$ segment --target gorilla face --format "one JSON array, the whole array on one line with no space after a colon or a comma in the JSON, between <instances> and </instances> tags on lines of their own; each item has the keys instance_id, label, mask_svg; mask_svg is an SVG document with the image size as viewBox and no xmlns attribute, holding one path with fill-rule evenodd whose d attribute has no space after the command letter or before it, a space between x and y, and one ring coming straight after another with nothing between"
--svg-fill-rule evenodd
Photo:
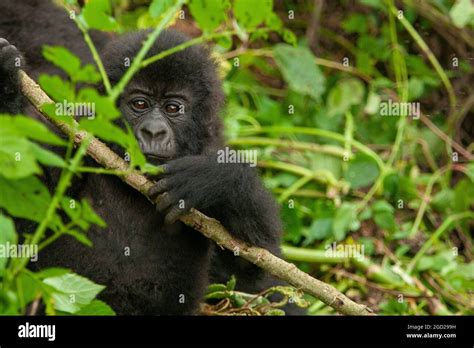
<instances>
[{"instance_id":1,"label":"gorilla face","mask_svg":"<svg viewBox=\"0 0 474 348\"><path fill-rule=\"evenodd\" d=\"M192 46L158 61L138 71L122 93L118 103L124 118L131 126L143 152L151 163L158 164L184 156L201 154L206 147L210 147L221 141L221 125L217 113L223 101L223 97L219 79L216 73L216 67L203 47ZM127 69L124 62L135 56L146 38L146 33L140 32L126 35L110 43L104 60L109 77L113 84L117 82ZM162 33L150 50L147 57L157 54L188 40L184 35L169 30Z\"/></svg>"},{"instance_id":2,"label":"gorilla face","mask_svg":"<svg viewBox=\"0 0 474 348\"><path fill-rule=\"evenodd\" d=\"M143 86L132 84L124 93L121 99L120 106L122 113L131 126L138 141L142 151L151 162L162 162L176 157L178 153L182 152L178 147L176 134L175 130L185 123L189 123L192 117L191 112L191 97L189 93L182 89L160 90L158 94L154 91Z\"/></svg>"}]
</instances>

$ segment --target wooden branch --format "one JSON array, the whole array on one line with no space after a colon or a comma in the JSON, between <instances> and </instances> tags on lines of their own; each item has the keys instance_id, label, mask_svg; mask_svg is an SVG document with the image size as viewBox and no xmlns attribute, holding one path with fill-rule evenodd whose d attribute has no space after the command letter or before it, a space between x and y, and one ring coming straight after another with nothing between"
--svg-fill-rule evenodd
<instances>
[{"instance_id":1,"label":"wooden branch","mask_svg":"<svg viewBox=\"0 0 474 348\"><path fill-rule=\"evenodd\" d=\"M299 269L293 264L285 261L275 256L265 249L251 246L235 238L222 226L220 222L203 214L192 208L190 213L180 218L182 222L203 234L208 238L214 240L217 244L234 252L238 251L239 255L277 277L289 283L307 293L312 295L342 314L351 315L374 315L371 309L366 306L356 303L330 285L314 278ZM50 122L57 126L62 132L73 137L76 144L80 144L85 138L91 136L85 131L74 132L73 127L57 119L49 117L46 113L41 112L41 105L53 102L38 85L24 72L19 70L22 92L37 110ZM96 138L92 137L86 152L98 163L107 169L125 171L129 169L127 163L106 145ZM119 177L126 183L146 196L153 183L137 171L131 171L130 173Z\"/></svg>"}]
</instances>

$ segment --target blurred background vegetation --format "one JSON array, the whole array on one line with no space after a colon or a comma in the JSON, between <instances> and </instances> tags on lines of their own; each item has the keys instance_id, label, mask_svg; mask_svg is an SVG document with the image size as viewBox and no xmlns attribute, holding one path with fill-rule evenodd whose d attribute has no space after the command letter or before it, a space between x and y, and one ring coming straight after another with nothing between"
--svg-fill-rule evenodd
<instances>
[{"instance_id":1,"label":"blurred background vegetation","mask_svg":"<svg viewBox=\"0 0 474 348\"><path fill-rule=\"evenodd\" d=\"M196 0L185 8L185 19L176 21L173 26L193 37L226 29L236 30L237 38L217 40L212 51L220 65L227 101L223 115L228 143L237 148L258 149L258 164L266 184L280 202L285 226L283 250L287 259L297 263L300 268L331 284L357 301L367 304L381 314L474 314L474 270L472 241L474 192L473 135L474 6L470 0L444 1L387 1L367 0L351 1L299 0L214 1ZM149 1L113 0L113 10L120 31L151 27L156 23L148 10ZM419 102L420 115L382 116L381 104L389 102ZM334 244L364 246L364 258L354 258L327 254L327 247ZM329 314L334 310L310 298L309 314ZM248 28L271 28L271 32L251 34Z\"/></svg>"}]
</instances>

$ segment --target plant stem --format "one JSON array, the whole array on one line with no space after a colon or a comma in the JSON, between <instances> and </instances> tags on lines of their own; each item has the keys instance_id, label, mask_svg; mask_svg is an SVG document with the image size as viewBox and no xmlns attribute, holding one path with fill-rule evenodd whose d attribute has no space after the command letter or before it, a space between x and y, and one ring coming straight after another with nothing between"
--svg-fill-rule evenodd
<instances>
[{"instance_id":1,"label":"plant stem","mask_svg":"<svg viewBox=\"0 0 474 348\"><path fill-rule=\"evenodd\" d=\"M407 269L407 273L411 274L416 266L421 257L422 257L433 244L436 240L437 241L442 234L447 231L451 224L459 220L470 218L470 219L474 219L474 212L464 212L449 216L431 236L425 243L408 265Z\"/></svg>"},{"instance_id":2,"label":"plant stem","mask_svg":"<svg viewBox=\"0 0 474 348\"><path fill-rule=\"evenodd\" d=\"M256 145L269 146L282 147L290 149L301 150L305 150L314 152L327 154L343 158L345 154L345 150L337 146L327 145L322 145L304 142L275 139L260 137L245 137L241 138L236 138L232 139L227 142L230 145Z\"/></svg>"},{"instance_id":3,"label":"plant stem","mask_svg":"<svg viewBox=\"0 0 474 348\"><path fill-rule=\"evenodd\" d=\"M173 18L175 14L182 6L187 0L177 0L175 4L167 10L163 16L163 18L153 32L150 34L137 54L134 58L131 65L127 70L120 80L113 88L111 91L110 96L115 101L134 75L142 66L142 62L156 40L160 34L168 24Z\"/></svg>"},{"instance_id":4,"label":"plant stem","mask_svg":"<svg viewBox=\"0 0 474 348\"><path fill-rule=\"evenodd\" d=\"M342 135L338 133L326 130L314 128L304 127L293 127L271 126L266 127L256 128L248 128L242 131L245 133L295 133L318 136L334 140L343 143L346 141L346 138ZM372 158L377 164L382 171L385 167L385 165L381 158L373 151L369 148L363 144L353 139L351 143L355 148Z\"/></svg>"}]
</instances>

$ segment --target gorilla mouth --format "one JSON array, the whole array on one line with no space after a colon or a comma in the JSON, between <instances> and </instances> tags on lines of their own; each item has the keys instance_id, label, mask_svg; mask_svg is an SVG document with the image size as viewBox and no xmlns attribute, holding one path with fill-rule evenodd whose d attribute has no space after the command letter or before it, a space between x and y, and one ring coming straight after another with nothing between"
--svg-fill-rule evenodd
<instances>
[{"instance_id":1,"label":"gorilla mouth","mask_svg":"<svg viewBox=\"0 0 474 348\"><path fill-rule=\"evenodd\" d=\"M151 163L158 162L164 162L171 159L171 156L168 156L158 155L154 153L144 153L144 154L148 160L150 160Z\"/></svg>"}]
</instances>

